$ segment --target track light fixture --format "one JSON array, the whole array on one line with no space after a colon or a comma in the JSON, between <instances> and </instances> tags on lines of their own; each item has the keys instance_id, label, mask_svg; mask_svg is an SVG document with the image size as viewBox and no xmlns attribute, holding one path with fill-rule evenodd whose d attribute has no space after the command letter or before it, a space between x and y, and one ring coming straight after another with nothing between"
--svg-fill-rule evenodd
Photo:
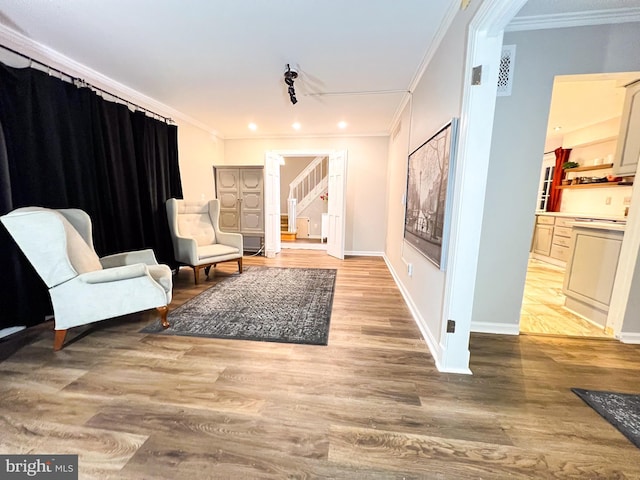
<instances>
[{"instance_id":1,"label":"track light fixture","mask_svg":"<svg viewBox=\"0 0 640 480\"><path fill-rule=\"evenodd\" d=\"M286 69L284 73L284 80L288 87L288 93L290 97L291 103L295 105L297 101L296 95L294 87L294 80L298 77L298 73L295 69L291 69L290 64L286 64Z\"/></svg>"}]
</instances>

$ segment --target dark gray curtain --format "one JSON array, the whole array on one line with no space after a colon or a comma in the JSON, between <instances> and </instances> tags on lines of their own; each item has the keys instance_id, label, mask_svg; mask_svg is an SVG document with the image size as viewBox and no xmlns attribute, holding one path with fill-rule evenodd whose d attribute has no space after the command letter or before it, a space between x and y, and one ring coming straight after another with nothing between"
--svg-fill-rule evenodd
<instances>
[{"instance_id":1,"label":"dark gray curtain","mask_svg":"<svg viewBox=\"0 0 640 480\"><path fill-rule=\"evenodd\" d=\"M182 191L178 163L177 128L137 112L131 112L126 106L106 101L88 88L80 88L35 69L16 69L0 64L0 215L22 206L35 205L56 208L82 208L92 217L95 246L99 255L144 248L152 248L161 262L174 264L172 249L164 207L165 200L172 197L182 198ZM23 324L32 325L42 322L51 309L45 286L16 247L4 228L0 228L0 267L3 273L0 277L0 328Z\"/></svg>"}]
</instances>

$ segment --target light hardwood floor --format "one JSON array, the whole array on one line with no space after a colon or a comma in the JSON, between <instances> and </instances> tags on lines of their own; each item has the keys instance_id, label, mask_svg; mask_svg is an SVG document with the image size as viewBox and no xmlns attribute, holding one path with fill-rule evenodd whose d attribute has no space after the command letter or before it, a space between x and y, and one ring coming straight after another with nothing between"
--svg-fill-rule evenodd
<instances>
[{"instance_id":1,"label":"light hardwood floor","mask_svg":"<svg viewBox=\"0 0 640 480\"><path fill-rule=\"evenodd\" d=\"M573 336L609 338L603 328L588 321L564 308L565 296L562 292L564 277L564 269L535 259L530 259L527 271L520 322L520 331L524 333L547 334Z\"/></svg>"},{"instance_id":2,"label":"light hardwood floor","mask_svg":"<svg viewBox=\"0 0 640 480\"><path fill-rule=\"evenodd\" d=\"M79 453L81 479L383 479L421 479L640 478L640 451L569 390L571 386L640 393L640 347L604 340L527 336L471 335L471 376L438 373L428 350L382 258L333 259L322 252L288 250L275 259L245 257L245 265L336 268L338 272L328 347L150 335L137 333L154 318L151 312L98 323L58 353L53 353L51 325L32 328L0 346L0 453ZM176 280L173 308L233 273L233 265L220 265L213 277L194 287L191 272L183 268Z\"/></svg>"}]
</instances>

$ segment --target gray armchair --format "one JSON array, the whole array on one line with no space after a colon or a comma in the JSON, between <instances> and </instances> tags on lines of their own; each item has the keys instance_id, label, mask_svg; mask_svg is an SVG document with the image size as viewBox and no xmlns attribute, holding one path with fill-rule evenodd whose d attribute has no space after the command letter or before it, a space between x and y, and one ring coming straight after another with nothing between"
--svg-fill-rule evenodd
<instances>
[{"instance_id":1,"label":"gray armchair","mask_svg":"<svg viewBox=\"0 0 640 480\"><path fill-rule=\"evenodd\" d=\"M238 263L239 273L242 273L243 245L243 238L241 234L224 232L219 229L219 218L220 208L218 200L202 201L198 202L173 199L168 199L166 205L168 221L173 243L175 260L181 264L189 266L193 269L195 282L198 283L200 269L204 269L207 276L211 267L223 262L234 261Z\"/></svg>"},{"instance_id":2,"label":"gray armchair","mask_svg":"<svg viewBox=\"0 0 640 480\"><path fill-rule=\"evenodd\" d=\"M159 265L152 250L144 250L117 254L99 258L94 250L90 217L83 211L76 209L56 210L38 207L25 207L14 210L0 218L9 233L47 286L53 304L55 328L54 351L61 350L69 328L135 312L156 308L160 314L163 326L168 327L167 317L168 307L172 297L172 279L170 267Z\"/></svg>"}]
</instances>

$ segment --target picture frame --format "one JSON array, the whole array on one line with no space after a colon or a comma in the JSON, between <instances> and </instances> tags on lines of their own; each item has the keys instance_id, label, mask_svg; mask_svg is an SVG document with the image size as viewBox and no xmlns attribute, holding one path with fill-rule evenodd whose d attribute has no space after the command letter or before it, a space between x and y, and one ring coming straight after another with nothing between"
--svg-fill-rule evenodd
<instances>
[{"instance_id":1,"label":"picture frame","mask_svg":"<svg viewBox=\"0 0 640 480\"><path fill-rule=\"evenodd\" d=\"M409 154L408 161L405 206L404 240L441 270L445 271L450 225L451 209L458 124L458 118L453 119L441 128L425 142Z\"/></svg>"}]
</instances>

